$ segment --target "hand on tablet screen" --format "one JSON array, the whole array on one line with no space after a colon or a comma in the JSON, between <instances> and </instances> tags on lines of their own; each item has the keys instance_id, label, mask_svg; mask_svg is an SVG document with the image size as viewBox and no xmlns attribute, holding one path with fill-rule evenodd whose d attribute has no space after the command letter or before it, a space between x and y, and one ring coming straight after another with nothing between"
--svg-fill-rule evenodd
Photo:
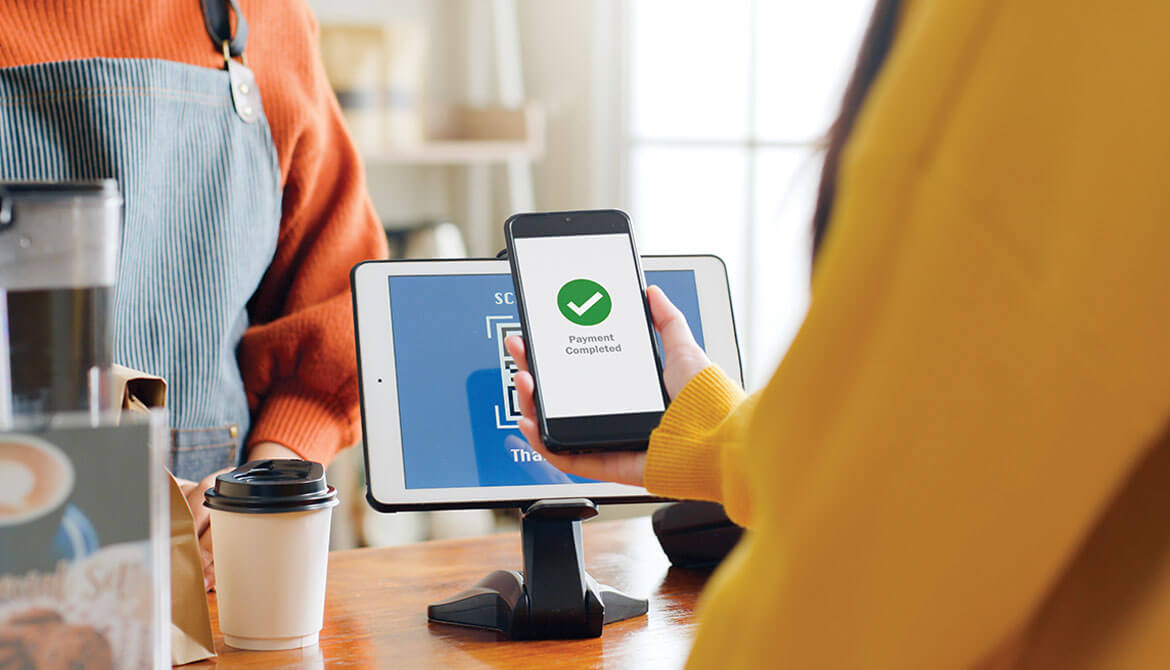
<instances>
[{"instance_id":1,"label":"hand on tablet screen","mask_svg":"<svg viewBox=\"0 0 1170 670\"><path fill-rule=\"evenodd\" d=\"M561 471L592 479L632 485L643 486L646 452L618 452L569 455L552 453L543 444L535 418L533 378L527 369L525 345L520 337L513 336L506 339L506 345L520 371L515 374L515 382L522 416L517 426L533 448L539 452L549 463ZM664 359L663 378L668 393L672 399L693 377L711 364L710 360L696 342L681 311L675 307L657 286L649 286L647 295L655 328L661 337Z\"/></svg>"}]
</instances>

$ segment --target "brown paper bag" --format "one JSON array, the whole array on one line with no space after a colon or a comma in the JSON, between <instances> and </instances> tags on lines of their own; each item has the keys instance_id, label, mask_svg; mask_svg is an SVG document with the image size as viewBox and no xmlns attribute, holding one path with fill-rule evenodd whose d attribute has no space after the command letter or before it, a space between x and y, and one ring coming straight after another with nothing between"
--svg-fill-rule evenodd
<instances>
[{"instance_id":1,"label":"brown paper bag","mask_svg":"<svg viewBox=\"0 0 1170 670\"><path fill-rule=\"evenodd\" d=\"M171 531L171 645L173 665L181 665L216 656L212 634L200 552L192 516L178 482L172 475L170 479Z\"/></svg>"},{"instance_id":2,"label":"brown paper bag","mask_svg":"<svg viewBox=\"0 0 1170 670\"><path fill-rule=\"evenodd\" d=\"M166 381L160 377L144 373L115 364L111 366L110 376L114 397L120 399L120 406L123 411L146 411L151 408L161 408L166 406L167 386Z\"/></svg>"},{"instance_id":3,"label":"brown paper bag","mask_svg":"<svg viewBox=\"0 0 1170 670\"><path fill-rule=\"evenodd\" d=\"M200 552L192 515L177 480L169 474L170 484L171 535L171 644L173 665L187 664L216 656L204 583ZM114 364L110 375L115 396L121 398L121 409L126 412L147 411L151 408L166 407L166 380Z\"/></svg>"}]
</instances>

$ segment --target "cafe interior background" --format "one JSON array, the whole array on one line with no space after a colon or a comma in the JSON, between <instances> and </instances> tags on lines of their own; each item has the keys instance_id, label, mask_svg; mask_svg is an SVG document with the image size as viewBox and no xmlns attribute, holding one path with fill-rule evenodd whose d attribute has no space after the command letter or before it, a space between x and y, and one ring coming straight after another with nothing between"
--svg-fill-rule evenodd
<instances>
[{"instance_id":1,"label":"cafe interior background","mask_svg":"<svg viewBox=\"0 0 1170 670\"><path fill-rule=\"evenodd\" d=\"M807 305L810 220L822 156L818 144L831 121L872 5L869 0L496 0L308 0L320 23L322 58L367 169L368 186L397 258L491 256L503 247L502 222L512 212L619 207L631 214L640 251L645 254L714 253L727 264L747 387L756 389L767 380L795 333ZM515 529L515 512L466 511L378 514L364 504L361 449L348 449L330 466L329 475L345 502L334 513L332 547L381 546ZM609 518L653 512L646 505L602 510Z\"/></svg>"}]
</instances>

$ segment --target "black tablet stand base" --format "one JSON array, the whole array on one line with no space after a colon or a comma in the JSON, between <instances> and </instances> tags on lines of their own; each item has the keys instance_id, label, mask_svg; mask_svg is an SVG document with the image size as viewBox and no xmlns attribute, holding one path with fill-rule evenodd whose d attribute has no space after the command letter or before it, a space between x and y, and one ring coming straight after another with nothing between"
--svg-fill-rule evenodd
<instances>
[{"instance_id":1,"label":"black tablet stand base","mask_svg":"<svg viewBox=\"0 0 1170 670\"><path fill-rule=\"evenodd\" d=\"M585 572L581 542L581 521L596 515L597 509L592 501L585 499L535 501L524 513L522 521L523 573L501 570L490 573L468 590L428 607L428 619L433 622L496 630L511 639L565 639L599 637L604 624L640 616L648 611L648 603L599 584Z\"/></svg>"}]
</instances>

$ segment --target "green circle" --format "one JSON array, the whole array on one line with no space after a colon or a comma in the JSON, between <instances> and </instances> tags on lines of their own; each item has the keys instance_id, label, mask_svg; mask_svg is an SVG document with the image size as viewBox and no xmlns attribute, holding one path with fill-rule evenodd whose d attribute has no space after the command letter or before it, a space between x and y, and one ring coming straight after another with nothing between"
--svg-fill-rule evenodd
<instances>
[{"instance_id":1,"label":"green circle","mask_svg":"<svg viewBox=\"0 0 1170 670\"><path fill-rule=\"evenodd\" d=\"M583 326L591 326L599 324L609 316L612 306L610 295L603 286L594 281L582 278L572 280L564 284L557 293L557 305L561 313L572 323Z\"/></svg>"}]
</instances>

